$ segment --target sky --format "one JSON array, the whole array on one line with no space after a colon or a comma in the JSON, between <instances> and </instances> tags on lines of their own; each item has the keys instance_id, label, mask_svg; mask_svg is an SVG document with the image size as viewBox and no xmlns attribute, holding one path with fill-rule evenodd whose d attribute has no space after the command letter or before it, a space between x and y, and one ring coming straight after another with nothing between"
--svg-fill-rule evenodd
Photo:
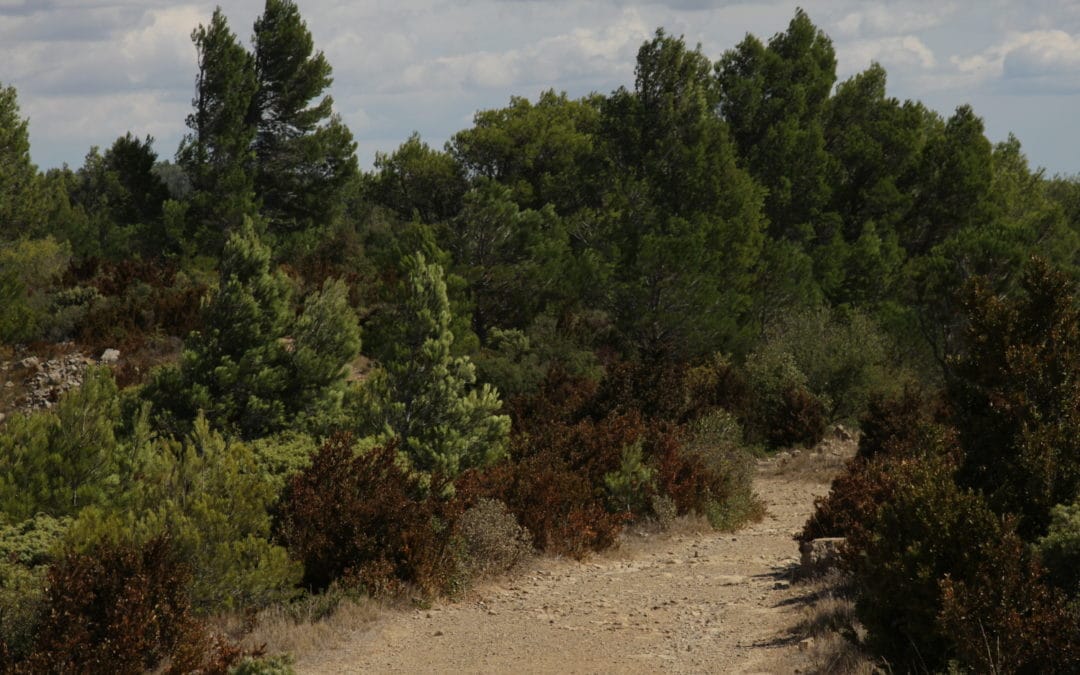
<instances>
[{"instance_id":1,"label":"sky","mask_svg":"<svg viewBox=\"0 0 1080 675\"><path fill-rule=\"evenodd\" d=\"M995 143L1015 133L1034 167L1044 167L1049 175L1080 173L1080 11L1079 0L915 0L903 1L825 0L742 2L727 0L426 0L297 0L318 48L325 53L334 70L333 96L336 109L356 136L361 166L370 168L377 152L391 152L415 131L436 148L470 123L476 110L506 106L512 95L534 99L547 88L578 96L632 86L636 50L660 27L697 45L714 61L750 32L764 40L785 29L799 4L834 41L840 81L879 61L888 71L890 96L917 99L947 116L959 105L972 103ZM107 147L122 134L151 135L161 159L172 158L183 134L194 91L196 54L189 35L220 3L234 32L247 41L265 0L176 1L156 0L0 0L0 85L16 87L23 116L30 118L31 156L42 170L66 163L77 169L91 146Z\"/></svg>"}]
</instances>

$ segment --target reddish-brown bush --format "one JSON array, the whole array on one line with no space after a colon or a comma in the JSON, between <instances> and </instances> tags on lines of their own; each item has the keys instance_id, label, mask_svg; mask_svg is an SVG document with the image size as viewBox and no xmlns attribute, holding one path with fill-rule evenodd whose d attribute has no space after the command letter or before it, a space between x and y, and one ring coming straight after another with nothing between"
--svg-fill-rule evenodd
<instances>
[{"instance_id":1,"label":"reddish-brown bush","mask_svg":"<svg viewBox=\"0 0 1080 675\"><path fill-rule=\"evenodd\" d=\"M810 447L819 442L825 435L827 412L823 403L803 387L791 387L784 391L778 404L768 417L765 427L766 438L770 446L778 448L799 445Z\"/></svg>"},{"instance_id":2,"label":"reddish-brown bush","mask_svg":"<svg viewBox=\"0 0 1080 675\"><path fill-rule=\"evenodd\" d=\"M5 670L35 672L137 673L162 667L168 672L225 673L245 652L221 637L212 636L193 615L187 593L188 571L172 556L168 539L158 537L141 548L104 543L86 553L70 553L49 570L46 593L47 611L30 656L22 662L2 664Z\"/></svg>"},{"instance_id":3,"label":"reddish-brown bush","mask_svg":"<svg viewBox=\"0 0 1080 675\"><path fill-rule=\"evenodd\" d=\"M952 637L960 661L974 672L989 673L1040 673L1080 671L1080 627L1063 594L1047 584L1039 566L1032 558L1030 550L1010 527L980 560L974 575L969 579L946 577L942 582L942 609L939 617L942 633Z\"/></svg>"},{"instance_id":4,"label":"reddish-brown bush","mask_svg":"<svg viewBox=\"0 0 1080 675\"><path fill-rule=\"evenodd\" d=\"M951 447L955 446L954 434L942 425L947 416L940 401L926 395L916 387L909 386L896 396L872 395L868 403L867 410L860 420L861 435L858 448L858 456L868 458L878 454L905 455L915 456L924 453L929 448L946 443ZM946 442L945 435L950 437Z\"/></svg>"},{"instance_id":5,"label":"reddish-brown bush","mask_svg":"<svg viewBox=\"0 0 1080 675\"><path fill-rule=\"evenodd\" d=\"M872 522L879 505L888 499L895 489L895 471L907 460L883 455L868 459L856 458L849 462L845 471L834 479L827 496L815 498L814 511L797 537L801 542L824 537L846 537L853 541L865 539L866 529Z\"/></svg>"},{"instance_id":6,"label":"reddish-brown bush","mask_svg":"<svg viewBox=\"0 0 1080 675\"><path fill-rule=\"evenodd\" d=\"M361 584L372 594L395 593L408 581L429 592L445 591L453 580L454 560L451 544L452 524L463 508L460 499L440 499L438 487L426 489L400 465L396 442L357 455L349 435L342 434L330 439L316 455L310 467L290 480L281 507L279 535L293 556L304 563L306 585L318 591L339 579Z\"/></svg>"}]
</instances>

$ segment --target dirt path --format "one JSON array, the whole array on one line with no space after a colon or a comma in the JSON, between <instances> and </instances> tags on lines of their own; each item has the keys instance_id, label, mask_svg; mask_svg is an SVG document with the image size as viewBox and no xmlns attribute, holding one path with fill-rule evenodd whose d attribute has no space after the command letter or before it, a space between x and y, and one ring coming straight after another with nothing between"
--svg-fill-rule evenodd
<instances>
[{"instance_id":1,"label":"dirt path","mask_svg":"<svg viewBox=\"0 0 1080 675\"><path fill-rule=\"evenodd\" d=\"M765 520L735 534L658 535L646 542L637 539L622 549L585 563L542 558L512 580L480 587L463 601L395 614L378 622L372 630L336 650L300 660L295 666L302 673L415 673L438 672L529 673L776 672L798 648L788 631L799 619L801 590L787 581L799 555L792 537L810 513L813 497L828 491L824 482L761 473L756 488L769 507Z\"/></svg>"}]
</instances>

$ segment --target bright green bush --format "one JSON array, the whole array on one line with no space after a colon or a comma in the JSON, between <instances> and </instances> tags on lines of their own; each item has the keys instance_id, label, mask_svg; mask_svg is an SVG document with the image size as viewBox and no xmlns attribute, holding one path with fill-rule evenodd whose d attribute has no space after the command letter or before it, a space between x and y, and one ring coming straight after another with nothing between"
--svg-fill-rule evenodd
<instances>
[{"instance_id":1,"label":"bright green bush","mask_svg":"<svg viewBox=\"0 0 1080 675\"><path fill-rule=\"evenodd\" d=\"M0 642L16 659L28 654L45 609L45 576L48 568L59 556L59 549L70 523L70 518L55 518L42 514L16 524L0 527Z\"/></svg>"},{"instance_id":2,"label":"bright green bush","mask_svg":"<svg viewBox=\"0 0 1080 675\"><path fill-rule=\"evenodd\" d=\"M51 410L13 415L0 429L0 512L14 520L22 520L39 513L55 516L73 515L88 505L107 503L118 495L123 474L127 473L127 456L131 448L117 440L115 432L119 416L119 401L116 387L107 368L88 368L82 386L63 395Z\"/></svg>"},{"instance_id":3,"label":"bright green bush","mask_svg":"<svg viewBox=\"0 0 1080 675\"><path fill-rule=\"evenodd\" d=\"M54 288L59 278L67 268L71 257L70 245L48 238L37 240L26 240L0 245L0 342L11 344L33 340L44 336L50 325L50 312L54 298Z\"/></svg>"},{"instance_id":4,"label":"bright green bush","mask_svg":"<svg viewBox=\"0 0 1080 675\"><path fill-rule=\"evenodd\" d=\"M271 519L268 511L277 498L273 480L263 476L255 454L247 444L226 441L220 434L211 431L204 417L196 420L192 434L183 441L159 440L138 469L142 477L120 509L86 509L72 527L71 539L83 549L101 540L141 544L161 535L169 535L176 556L191 568L191 602L198 611L207 613L227 609L256 608L291 597L302 572L300 565L289 559L285 549L270 542Z\"/></svg>"},{"instance_id":5,"label":"bright green bush","mask_svg":"<svg viewBox=\"0 0 1080 675\"><path fill-rule=\"evenodd\" d=\"M407 258L405 263L408 274L404 304L398 308L399 336L391 360L385 364L386 376L377 395L388 432L400 438L400 447L412 468L425 477L437 473L452 479L465 469L489 464L505 454L510 426L510 418L498 413L502 405L498 392L487 384L476 388L475 365L466 357L456 357L451 353L455 337L450 327L452 318L442 267L429 263L418 253Z\"/></svg>"},{"instance_id":6,"label":"bright green bush","mask_svg":"<svg viewBox=\"0 0 1080 675\"><path fill-rule=\"evenodd\" d=\"M1052 510L1050 524L1047 534L1037 541L1037 546L1052 581L1074 598L1080 599L1080 501L1069 504L1058 505Z\"/></svg>"}]
</instances>

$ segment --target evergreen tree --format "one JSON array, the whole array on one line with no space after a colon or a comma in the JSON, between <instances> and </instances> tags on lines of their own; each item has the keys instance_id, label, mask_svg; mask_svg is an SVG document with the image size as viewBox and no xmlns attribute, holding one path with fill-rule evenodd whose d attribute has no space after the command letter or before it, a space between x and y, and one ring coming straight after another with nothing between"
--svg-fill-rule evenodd
<instances>
[{"instance_id":1,"label":"evergreen tree","mask_svg":"<svg viewBox=\"0 0 1080 675\"><path fill-rule=\"evenodd\" d=\"M406 296L398 318L400 330L393 359L385 364L386 374L382 392L383 412L389 432L399 437L402 448L412 468L424 475L439 474L448 479L469 468L483 466L501 457L506 452L510 423L508 416L496 414L501 406L498 392L488 385L475 389L475 365L466 357L454 357L451 352L454 336L450 329L452 317L442 267L427 263L423 255L419 253L406 258Z\"/></svg>"},{"instance_id":2,"label":"evergreen tree","mask_svg":"<svg viewBox=\"0 0 1080 675\"><path fill-rule=\"evenodd\" d=\"M358 174L355 152L356 146L350 131L332 111L332 97L322 94L332 81L331 68L322 52L314 53L312 37L293 0L267 0L263 14L254 24L253 44L255 72L258 84L248 115L248 123L258 129L253 143L257 168L255 184L264 214L273 232L284 233L328 224L342 209L345 188Z\"/></svg>"},{"instance_id":3,"label":"evergreen tree","mask_svg":"<svg viewBox=\"0 0 1080 675\"><path fill-rule=\"evenodd\" d=\"M8 518L20 520L42 513L57 517L76 514L86 506L105 503L115 496L119 473L123 467L123 450L115 435L119 408L116 385L107 369L88 369L83 386L64 395L52 411L42 411L27 415L14 415L0 430L0 511Z\"/></svg>"},{"instance_id":4,"label":"evergreen tree","mask_svg":"<svg viewBox=\"0 0 1080 675\"><path fill-rule=\"evenodd\" d=\"M190 212L194 233L206 249L217 251L230 230L240 226L245 216L254 215L256 209L252 151L256 128L248 117L257 89L254 60L229 28L222 10L217 7L208 26L201 25L191 34L198 56L198 72L192 113L187 117L187 125L191 131L183 140L177 154L177 161L186 171L194 190Z\"/></svg>"},{"instance_id":5,"label":"evergreen tree","mask_svg":"<svg viewBox=\"0 0 1080 675\"><path fill-rule=\"evenodd\" d=\"M689 358L720 349L732 349L741 329L761 244L760 191L736 162L736 154L723 121L715 113L719 95L709 62L699 49L688 50L683 41L660 32L639 50L635 92L617 91L604 103L603 135L612 186L605 198L607 207L601 215L608 231L597 243L612 262L615 284L612 295L614 313L631 347L646 359Z\"/></svg>"},{"instance_id":6,"label":"evergreen tree","mask_svg":"<svg viewBox=\"0 0 1080 675\"><path fill-rule=\"evenodd\" d=\"M341 369L359 350L359 331L355 316L345 301L344 287L331 283L312 299L298 320L294 318L290 285L282 273L270 268L270 249L260 242L249 220L227 240L222 258L220 289L203 308L204 329L189 336L179 367L171 366L158 371L146 392L161 413L161 423L182 432L201 410L215 426L234 429L246 438L260 437L294 424L311 424L333 418L340 403Z\"/></svg>"},{"instance_id":7,"label":"evergreen tree","mask_svg":"<svg viewBox=\"0 0 1080 675\"><path fill-rule=\"evenodd\" d=\"M733 50L726 53L715 66L720 92L720 110L730 126L732 137L748 170L767 190L763 211L769 219L771 236L809 243L816 238L828 241L831 235L822 219L829 198L828 163L822 117L835 79L836 58L830 39L813 24L805 12L799 9L784 33L777 34L765 45L750 34Z\"/></svg>"},{"instance_id":8,"label":"evergreen tree","mask_svg":"<svg viewBox=\"0 0 1080 675\"><path fill-rule=\"evenodd\" d=\"M31 162L27 120L20 116L16 90L12 87L4 87L0 82L0 241L11 240L33 233L45 220L43 196L36 166Z\"/></svg>"}]
</instances>

